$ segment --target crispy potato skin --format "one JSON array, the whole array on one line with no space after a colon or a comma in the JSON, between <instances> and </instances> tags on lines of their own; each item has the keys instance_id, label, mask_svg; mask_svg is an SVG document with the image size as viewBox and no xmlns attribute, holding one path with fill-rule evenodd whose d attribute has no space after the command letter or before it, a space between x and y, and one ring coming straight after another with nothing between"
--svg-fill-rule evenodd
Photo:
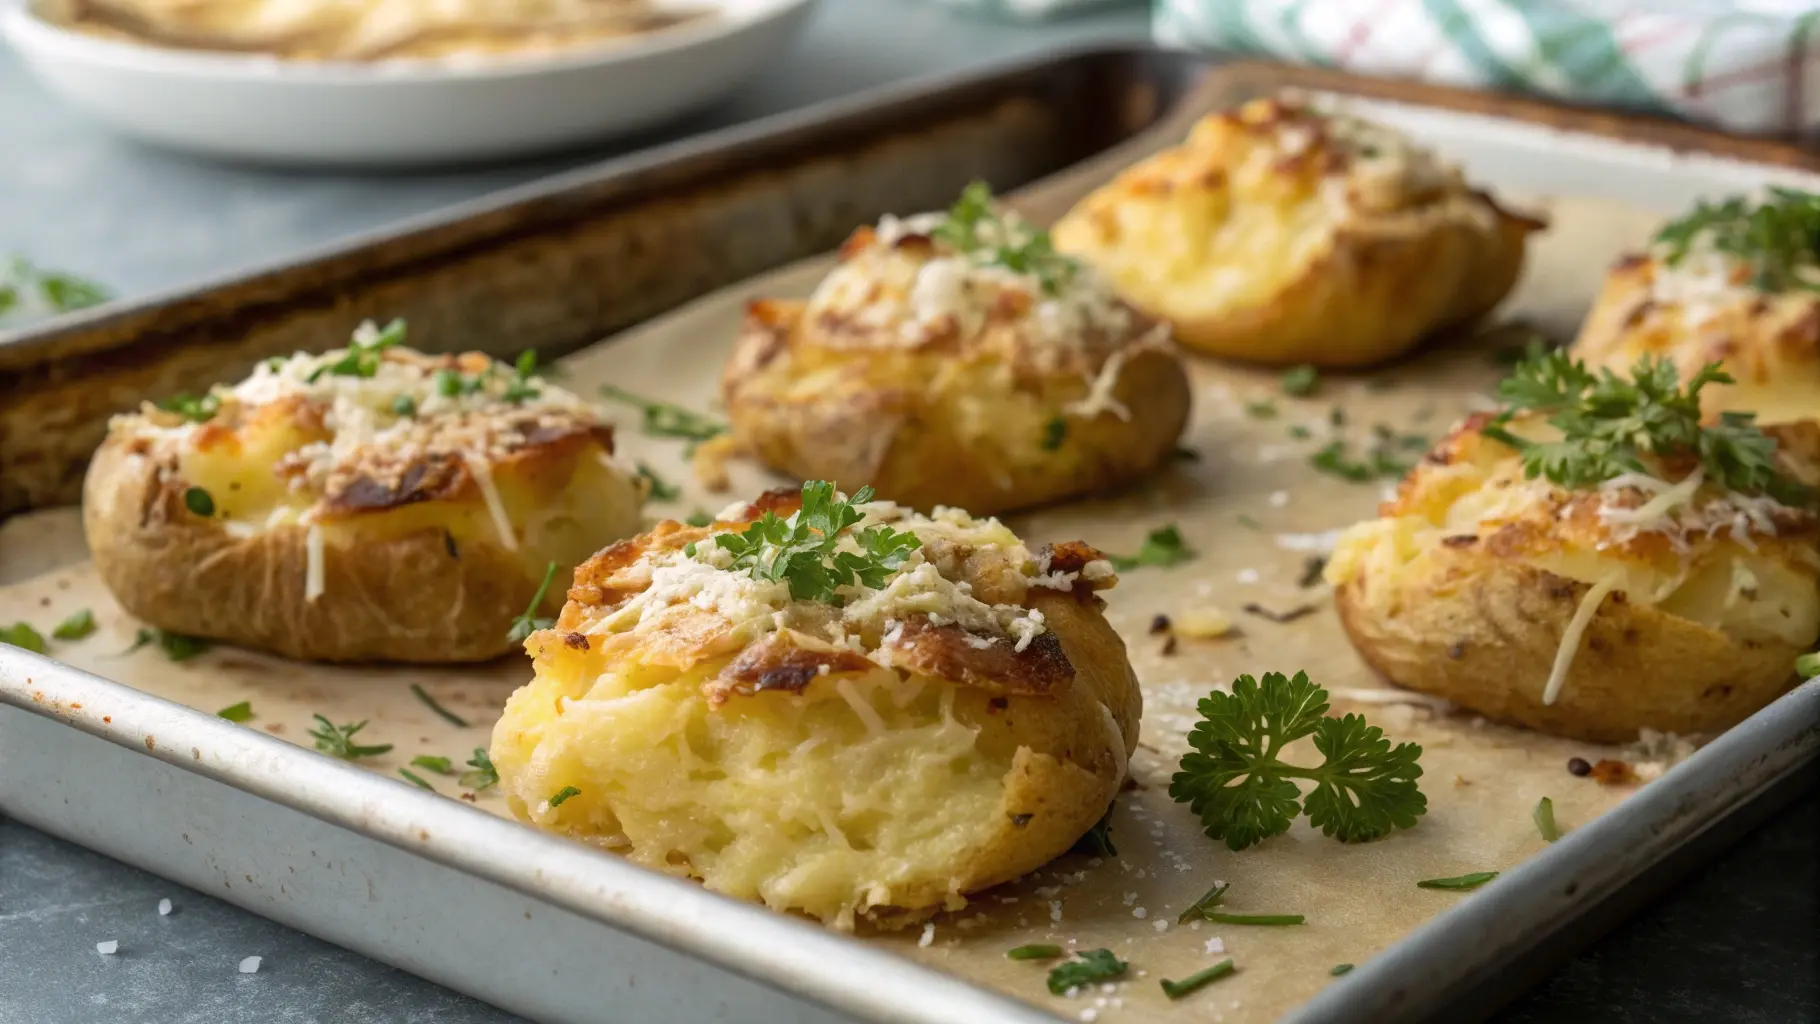
<instances>
[{"instance_id":1,"label":"crispy potato skin","mask_svg":"<svg viewBox=\"0 0 1820 1024\"><path fill-rule=\"evenodd\" d=\"M565 566L581 562L600 540L636 530L640 497L633 482L587 465L587 494L596 522L511 553L499 543L486 510L473 491L387 509L342 513L324 524L324 591L315 601L306 600L307 528L288 524L237 538L217 520L203 519L185 509L181 477L160 478L159 463L126 434L112 433L97 452L84 483L84 527L97 571L126 611L161 629L235 643L302 660L331 661L468 662L494 658L514 648L506 637L512 620L526 609L541 580L545 555ZM602 449L591 440L523 458L519 467L502 467L496 476L503 492L544 493L553 474L563 480ZM544 609L553 613L565 574L560 571Z\"/></svg>"},{"instance_id":2,"label":"crispy potato skin","mask_svg":"<svg viewBox=\"0 0 1820 1024\"><path fill-rule=\"evenodd\" d=\"M1180 343L1209 354L1268 365L1364 366L1393 359L1437 331L1472 322L1490 311L1511 290L1521 271L1526 237L1543 224L1501 210L1488 196L1472 191L1454 171L1427 164L1415 171L1351 170L1355 157L1339 142L1328 119L1293 103L1264 99L1202 120L1184 143L1141 162L1083 200L1052 231L1057 247L1098 265L1137 309L1172 323ZM1378 128L1386 148L1398 140Z\"/></svg>"},{"instance_id":3,"label":"crispy potato skin","mask_svg":"<svg viewBox=\"0 0 1820 1024\"><path fill-rule=\"evenodd\" d=\"M1135 346L1125 358L1112 396L1130 412L1129 420L1105 410L1091 417L1065 414L1065 408L1087 396L1089 382L1079 373L1045 373L1015 368L991 352L956 354L941 350L843 349L818 345L804 323L802 302L768 301L755 303L722 378L722 394L735 438L763 463L798 478L831 480L848 493L870 484L882 498L925 510L941 504L988 515L1120 487L1166 464L1190 412L1190 388L1177 356L1161 348ZM1053 451L1044 449L1050 422L1064 417L1067 431Z\"/></svg>"},{"instance_id":4,"label":"crispy potato skin","mask_svg":"<svg viewBox=\"0 0 1820 1024\"><path fill-rule=\"evenodd\" d=\"M1592 367L1625 373L1644 355L1671 360L1684 382L1710 362L1720 362L1737 382L1732 385L1709 385L1702 390L1703 411L1710 415L1725 411L1753 411L1764 424L1820 417L1820 297L1811 292L1761 293L1745 288L1741 267L1737 290L1701 303L1698 310L1681 301L1656 299L1654 284L1666 269L1657 257L1631 254L1614 264L1575 342L1573 353Z\"/></svg>"},{"instance_id":5,"label":"crispy potato skin","mask_svg":"<svg viewBox=\"0 0 1820 1024\"><path fill-rule=\"evenodd\" d=\"M1772 700L1792 682L1793 660L1820 635L1820 597L1816 588L1816 534L1812 512L1786 512L1775 536L1753 535L1754 552L1726 536L1693 539L1685 561L1661 533L1615 538L1596 516L1596 494L1558 505L1505 510L1489 521L1455 514L1460 502L1516 486L1515 453L1478 433L1471 420L1407 478L1397 499L1387 502L1381 519L1355 527L1342 537L1328 570L1341 620L1356 648L1371 666L1396 684L1441 697L1493 718L1593 743L1632 741L1643 727L1671 733L1711 733L1735 724ZM1633 590L1622 585L1604 597L1581 640L1556 702L1544 704L1543 689L1568 626L1598 576L1613 573L1642 584ZM1818 426L1808 423L1777 430L1790 471L1811 481ZM1741 569L1756 581L1721 611L1702 589L1731 585ZM1648 590L1665 579L1672 591L1652 605Z\"/></svg>"},{"instance_id":6,"label":"crispy potato skin","mask_svg":"<svg viewBox=\"0 0 1820 1024\"><path fill-rule=\"evenodd\" d=\"M844 927L900 928L966 904L966 895L1020 876L1063 853L1102 816L1119 790L1138 739L1141 696L1122 641L1103 616L1100 601L1084 583L1072 593L1032 587L1024 602L1044 614L1049 630L1024 652L971 646L957 628L911 623L900 651L915 651L892 669L805 633L772 631L755 641L710 616L685 617L652 634L582 632L590 620L639 592L613 583L647 551L672 550L714 532L665 522L650 534L616 545L581 567L558 625L529 639L537 677L512 696L492 738L491 754L514 812L526 821L611 847L650 867L703 880L710 888ZM894 737L936 729L947 715L972 734L961 749L928 750ZM892 724L883 740L848 709L853 694L877 694L871 702ZM553 809L546 797L567 784L581 791ZM769 507L785 515L791 508L774 503L751 506L747 519ZM681 736L690 756L679 759L670 735ZM832 895L818 888L837 875L843 888ZM719 837L704 852L697 831ZM880 790L889 791L889 811L877 807ZM990 569L976 583L991 589ZM852 764L873 765L856 778Z\"/></svg>"}]
</instances>

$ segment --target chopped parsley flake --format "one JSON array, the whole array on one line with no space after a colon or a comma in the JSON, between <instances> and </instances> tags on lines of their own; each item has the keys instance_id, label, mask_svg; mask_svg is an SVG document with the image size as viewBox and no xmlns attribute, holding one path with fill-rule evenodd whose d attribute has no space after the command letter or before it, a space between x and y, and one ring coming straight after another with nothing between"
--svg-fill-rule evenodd
<instances>
[{"instance_id":1,"label":"chopped parsley flake","mask_svg":"<svg viewBox=\"0 0 1820 1024\"><path fill-rule=\"evenodd\" d=\"M637 476L648 483L650 499L657 501L671 501L681 497L681 488L664 480L644 462L640 461L637 465Z\"/></svg>"},{"instance_id":2,"label":"chopped parsley flake","mask_svg":"<svg viewBox=\"0 0 1820 1024\"><path fill-rule=\"evenodd\" d=\"M1143 566L1170 567L1196 558L1196 552L1188 547L1176 524L1169 524L1149 533L1137 552L1131 556L1111 556L1110 560L1118 571L1126 571Z\"/></svg>"},{"instance_id":3,"label":"chopped parsley flake","mask_svg":"<svg viewBox=\"0 0 1820 1024\"><path fill-rule=\"evenodd\" d=\"M402 319L394 319L384 327L363 338L365 331L357 330L351 339L347 352L336 361L319 366L306 378L310 384L325 375L371 378L375 375L382 360L382 352L403 342L406 335L406 324Z\"/></svg>"},{"instance_id":4,"label":"chopped parsley flake","mask_svg":"<svg viewBox=\"0 0 1820 1024\"><path fill-rule=\"evenodd\" d=\"M212 641L155 628L141 628L137 630L134 643L123 653L130 654L154 642L172 662L180 662L205 652L212 647Z\"/></svg>"},{"instance_id":5,"label":"chopped parsley flake","mask_svg":"<svg viewBox=\"0 0 1820 1024\"><path fill-rule=\"evenodd\" d=\"M93 634L97 628L91 609L83 608L69 615L53 629L52 636L58 640L73 641L83 639Z\"/></svg>"},{"instance_id":6,"label":"chopped parsley flake","mask_svg":"<svg viewBox=\"0 0 1820 1024\"><path fill-rule=\"evenodd\" d=\"M463 773L458 780L461 785L478 791L491 787L499 782L499 776L485 748L474 748L473 757L466 762L472 770Z\"/></svg>"},{"instance_id":7,"label":"chopped parsley flake","mask_svg":"<svg viewBox=\"0 0 1820 1024\"><path fill-rule=\"evenodd\" d=\"M572 797L580 795L581 791L573 786L566 786L549 798L548 803L551 808L557 807Z\"/></svg>"},{"instance_id":8,"label":"chopped parsley flake","mask_svg":"<svg viewBox=\"0 0 1820 1024\"><path fill-rule=\"evenodd\" d=\"M1477 872L1453 877L1422 880L1416 883L1418 887L1430 889L1463 890L1473 890L1498 877L1499 871Z\"/></svg>"},{"instance_id":9,"label":"chopped parsley flake","mask_svg":"<svg viewBox=\"0 0 1820 1024\"><path fill-rule=\"evenodd\" d=\"M1188 977L1179 982L1165 979L1160 982L1163 991L1170 1000L1178 1000L1219 979L1234 973L1236 969L1234 959L1228 958Z\"/></svg>"},{"instance_id":10,"label":"chopped parsley flake","mask_svg":"<svg viewBox=\"0 0 1820 1024\"><path fill-rule=\"evenodd\" d=\"M308 732L315 740L316 749L339 759L350 760L383 754L393 749L393 744L363 745L354 742L354 736L362 731L369 723L365 721L337 726L320 713L312 717L317 725Z\"/></svg>"},{"instance_id":11,"label":"chopped parsley flake","mask_svg":"<svg viewBox=\"0 0 1820 1024\"><path fill-rule=\"evenodd\" d=\"M1041 446L1044 451L1056 451L1063 445L1068 433L1068 423L1066 417L1058 416L1046 422Z\"/></svg>"},{"instance_id":12,"label":"chopped parsley flake","mask_svg":"<svg viewBox=\"0 0 1820 1024\"><path fill-rule=\"evenodd\" d=\"M154 406L161 410L173 413L192 423L201 423L210 420L219 412L220 400L217 396L211 394L198 397L185 394L179 394L154 402Z\"/></svg>"},{"instance_id":13,"label":"chopped parsley flake","mask_svg":"<svg viewBox=\"0 0 1820 1024\"><path fill-rule=\"evenodd\" d=\"M216 507L211 495L205 489L193 486L186 489L183 495L183 500L186 507L192 514L206 518L214 515Z\"/></svg>"},{"instance_id":14,"label":"chopped parsley flake","mask_svg":"<svg viewBox=\"0 0 1820 1024\"><path fill-rule=\"evenodd\" d=\"M222 708L216 713L218 717L236 723L244 722L251 719L254 715L249 701L244 701Z\"/></svg>"},{"instance_id":15,"label":"chopped parsley flake","mask_svg":"<svg viewBox=\"0 0 1820 1024\"><path fill-rule=\"evenodd\" d=\"M1061 946L1050 944L1030 944L1012 948L1005 953L1006 958L1018 961L1053 959L1063 956L1063 950Z\"/></svg>"},{"instance_id":16,"label":"chopped parsley flake","mask_svg":"<svg viewBox=\"0 0 1820 1024\"><path fill-rule=\"evenodd\" d=\"M412 759L411 765L424 768L441 775L451 775L455 773L455 768L451 759L444 756L418 755Z\"/></svg>"},{"instance_id":17,"label":"chopped parsley flake","mask_svg":"<svg viewBox=\"0 0 1820 1024\"><path fill-rule=\"evenodd\" d=\"M43 636L28 623L21 621L7 627L0 627L0 642L39 654L47 653L47 645Z\"/></svg>"},{"instance_id":18,"label":"chopped parsley flake","mask_svg":"<svg viewBox=\"0 0 1820 1024\"><path fill-rule=\"evenodd\" d=\"M419 684L414 683L409 687L414 696L444 720L458 727L465 728L470 724L465 720L444 708Z\"/></svg>"},{"instance_id":19,"label":"chopped parsley flake","mask_svg":"<svg viewBox=\"0 0 1820 1024\"><path fill-rule=\"evenodd\" d=\"M1128 963L1119 959L1108 949L1100 948L1078 953L1078 958L1059 965L1051 970L1047 980L1048 989L1052 994L1063 995L1070 989L1105 981L1124 975L1129 967Z\"/></svg>"},{"instance_id":20,"label":"chopped parsley flake","mask_svg":"<svg viewBox=\"0 0 1820 1024\"><path fill-rule=\"evenodd\" d=\"M553 627L555 622L553 618L538 616L537 613L542 606L546 594L558 570L557 562L551 561L547 565L543 579L525 611L514 619L508 632L508 642L521 645L532 633Z\"/></svg>"},{"instance_id":21,"label":"chopped parsley flake","mask_svg":"<svg viewBox=\"0 0 1820 1024\"><path fill-rule=\"evenodd\" d=\"M1532 813L1532 817L1542 838L1546 841L1551 843L1557 841L1560 835L1560 831L1555 819L1552 799L1545 796L1540 799Z\"/></svg>"},{"instance_id":22,"label":"chopped parsley flake","mask_svg":"<svg viewBox=\"0 0 1820 1024\"><path fill-rule=\"evenodd\" d=\"M1296 397L1307 397L1313 395L1318 389L1320 381L1319 371L1312 365L1303 364L1290 368L1283 373L1281 379L1281 388L1285 394Z\"/></svg>"}]
</instances>

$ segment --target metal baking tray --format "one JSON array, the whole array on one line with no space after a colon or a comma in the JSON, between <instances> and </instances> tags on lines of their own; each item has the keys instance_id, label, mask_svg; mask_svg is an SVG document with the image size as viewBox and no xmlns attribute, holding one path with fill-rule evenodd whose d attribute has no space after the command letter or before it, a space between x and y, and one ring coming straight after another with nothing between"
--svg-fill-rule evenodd
<instances>
[{"instance_id":1,"label":"metal baking tray","mask_svg":"<svg viewBox=\"0 0 1820 1024\"><path fill-rule=\"evenodd\" d=\"M1179 133L1202 110L1285 85L1370 97L1378 112L1480 162L1541 150L1616 161L1602 188L1614 199L1642 191L1672 209L1703 188L1743 179L1806 181L1812 159L1770 143L1738 143L1678 126L1261 65L1216 67L1182 55L1127 48L1065 55L954 81L874 93L549 180L267 271L123 308L105 308L0 342L0 516L69 502L107 415L154 395L230 379L264 356L338 345L354 319L403 315L437 348L561 353L760 272L831 247L853 226L887 212L942 206L967 179L984 176L1003 189L1035 183L1024 201L1039 208ZM101 676L0 645L0 812L537 1020L1010 1022L1055 1020L1049 1013L865 943L749 906L134 689L128 665ZM1288 1014L1297 1023L1469 1019L1510 995L1512 983L1571 953L1596 919L1664 882L1662 872L1769 805L1820 756L1820 685L1807 683L1485 889L1404 936ZM26 557L0 567L0 586L37 573Z\"/></svg>"}]
</instances>

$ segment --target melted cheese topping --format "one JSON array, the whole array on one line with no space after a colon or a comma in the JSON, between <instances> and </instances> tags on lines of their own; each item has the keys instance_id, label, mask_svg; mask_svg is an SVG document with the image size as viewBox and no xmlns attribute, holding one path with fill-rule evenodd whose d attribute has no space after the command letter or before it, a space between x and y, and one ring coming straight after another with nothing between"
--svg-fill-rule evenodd
<instances>
[{"instance_id":1,"label":"melted cheese topping","mask_svg":"<svg viewBox=\"0 0 1820 1024\"><path fill-rule=\"evenodd\" d=\"M840 606L795 600L787 581L766 579L749 568L733 568L734 555L706 537L686 549L647 550L639 560L620 570L606 585L614 589L643 588L614 607L585 609L584 633L650 633L673 628L683 619L706 614L725 620L749 642L766 633L787 628L817 634L889 667L892 649L908 619L920 616L936 627L955 625L970 634L969 645L984 647L1007 641L1019 653L1047 629L1042 612L1019 603L1030 586L1056 586L1043 565L1014 534L995 519L975 519L958 510L939 508L926 517L887 501L856 506L865 517L840 539L836 552L860 552L856 533L878 524L916 535L921 543L879 589L857 582L839 588ZM987 583L1003 600L991 603L977 596L975 584L963 579L963 562L977 573L981 565L1005 567ZM1110 564L1096 559L1078 575L1097 580L1114 579Z\"/></svg>"},{"instance_id":2,"label":"melted cheese topping","mask_svg":"<svg viewBox=\"0 0 1820 1024\"><path fill-rule=\"evenodd\" d=\"M887 216L872 230L863 229L848 246L843 259L811 296L804 321L822 330L816 341L830 347L915 349L950 338L966 349L987 343L994 328L1003 328L1028 348L1033 363L1045 370L1079 366L1083 353L1094 367L1129 341L1139 322L1103 275L1083 263L1064 257L1066 270L1047 285L1036 273L1016 271L991 259L998 246L1025 246L1037 231L1013 213L980 225L981 249L963 253L934 235L945 215L931 212L903 219Z\"/></svg>"}]
</instances>

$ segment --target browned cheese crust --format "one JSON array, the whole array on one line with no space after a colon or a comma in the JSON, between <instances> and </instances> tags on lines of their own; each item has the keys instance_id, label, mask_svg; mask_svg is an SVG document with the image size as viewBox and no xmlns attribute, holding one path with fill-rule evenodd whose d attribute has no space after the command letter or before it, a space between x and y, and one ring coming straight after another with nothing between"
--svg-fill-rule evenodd
<instances>
[{"instance_id":1,"label":"browned cheese crust","mask_svg":"<svg viewBox=\"0 0 1820 1024\"><path fill-rule=\"evenodd\" d=\"M1391 681L1503 721L1595 743L1631 741L1645 728L1672 733L1712 733L1736 723L1774 699L1792 682L1794 659L1820 636L1816 609L1817 533L1813 510L1776 507L1748 527L1689 531L1677 540L1663 532L1619 533L1602 514L1602 494L1538 488L1533 499L1513 497L1526 486L1511 449L1478 433L1482 415L1445 440L1407 479L1377 521L1356 527L1341 539L1329 572L1343 626L1366 662ZM1801 423L1775 429L1784 470L1811 483L1817 477L1820 425ZM1595 584L1614 581L1584 630L1556 700L1544 701L1545 686L1569 628ZM1613 501L1634 510L1648 497L1626 488Z\"/></svg>"},{"instance_id":2,"label":"browned cheese crust","mask_svg":"<svg viewBox=\"0 0 1820 1024\"><path fill-rule=\"evenodd\" d=\"M1261 99L1201 120L1182 143L1135 165L1079 203L1055 228L1056 246L1096 264L1115 281L1125 298L1147 314L1170 321L1181 343L1214 355L1271 365L1362 366L1394 358L1436 332L1478 320L1499 303L1520 276L1527 236L1545 226L1541 221L1506 211L1434 156L1391 129L1314 110L1296 100Z\"/></svg>"},{"instance_id":3,"label":"browned cheese crust","mask_svg":"<svg viewBox=\"0 0 1820 1024\"><path fill-rule=\"evenodd\" d=\"M1820 293L1801 291L1766 293L1749 287L1749 268L1737 263L1710 271L1724 279L1709 296L1676 295L1672 282L1681 275L1655 255L1631 254L1614 264L1574 345L1574 354L1589 365L1624 374L1644 355L1672 361L1684 382L1709 363L1720 362L1737 384L1707 386L1701 394L1705 412L1744 411L1756 413L1761 422L1786 422L1820 416Z\"/></svg>"}]
</instances>

